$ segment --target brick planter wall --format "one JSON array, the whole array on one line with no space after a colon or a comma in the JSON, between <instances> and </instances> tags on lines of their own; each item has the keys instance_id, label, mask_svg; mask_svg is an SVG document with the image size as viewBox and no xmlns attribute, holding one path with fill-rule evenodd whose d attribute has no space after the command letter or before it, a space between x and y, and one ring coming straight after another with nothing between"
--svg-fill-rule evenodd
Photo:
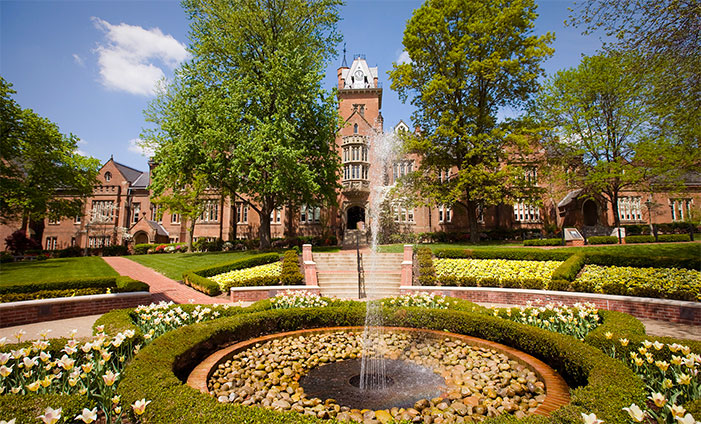
<instances>
[{"instance_id":1,"label":"brick planter wall","mask_svg":"<svg viewBox=\"0 0 701 424\"><path fill-rule=\"evenodd\" d=\"M320 294L319 286L309 285L299 285L297 286L267 286L245 287L234 287L230 289L230 294L231 302L237 302L242 301L249 302L253 302L269 298L274 297L280 292L285 291L295 291L308 292L312 294Z\"/></svg>"},{"instance_id":2,"label":"brick planter wall","mask_svg":"<svg viewBox=\"0 0 701 424\"><path fill-rule=\"evenodd\" d=\"M636 317L668 321L685 324L696 325L701 325L701 303L697 302L601 294L539 290L475 287L423 286L401 286L400 290L401 294L407 294L419 292L428 292L465 299L477 303L486 303L524 305L529 301L558 302L569 306L579 303L589 302L594 304L600 309L613 310L627 313Z\"/></svg>"},{"instance_id":3,"label":"brick planter wall","mask_svg":"<svg viewBox=\"0 0 701 424\"><path fill-rule=\"evenodd\" d=\"M0 303L0 328L33 323L91 315L102 314L115 309L132 308L142 305L151 304L151 292L131 292L129 293L105 294L35 300L15 302Z\"/></svg>"}]
</instances>

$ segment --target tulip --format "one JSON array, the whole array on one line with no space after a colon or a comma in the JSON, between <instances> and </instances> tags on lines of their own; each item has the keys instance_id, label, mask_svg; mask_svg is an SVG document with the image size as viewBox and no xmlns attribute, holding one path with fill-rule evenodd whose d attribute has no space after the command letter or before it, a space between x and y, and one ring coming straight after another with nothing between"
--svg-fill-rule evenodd
<instances>
[{"instance_id":1,"label":"tulip","mask_svg":"<svg viewBox=\"0 0 701 424\"><path fill-rule=\"evenodd\" d=\"M14 418L9 421L1 420L0 419L0 424L15 424L16 419Z\"/></svg>"},{"instance_id":2,"label":"tulip","mask_svg":"<svg viewBox=\"0 0 701 424\"><path fill-rule=\"evenodd\" d=\"M47 407L44 414L37 417L41 419L45 424L55 424L61 417L62 407L55 410L49 407Z\"/></svg>"},{"instance_id":3,"label":"tulip","mask_svg":"<svg viewBox=\"0 0 701 424\"><path fill-rule=\"evenodd\" d=\"M652 394L649 398L649 399L653 401L655 405L659 408L661 408L666 404L667 400L664 395L658 392Z\"/></svg>"},{"instance_id":4,"label":"tulip","mask_svg":"<svg viewBox=\"0 0 701 424\"><path fill-rule=\"evenodd\" d=\"M32 392L36 392L39 388L41 384L40 385L40 381L34 381L26 386L28 390L29 390Z\"/></svg>"},{"instance_id":5,"label":"tulip","mask_svg":"<svg viewBox=\"0 0 701 424\"><path fill-rule=\"evenodd\" d=\"M653 344L653 348L654 346L655 350L661 350L664 346L664 344L659 342L660 341L656 341Z\"/></svg>"},{"instance_id":6,"label":"tulip","mask_svg":"<svg viewBox=\"0 0 701 424\"><path fill-rule=\"evenodd\" d=\"M683 417L686 412L685 408L681 406L674 404L670 405L667 406L670 410L670 411L674 417Z\"/></svg>"},{"instance_id":7,"label":"tulip","mask_svg":"<svg viewBox=\"0 0 701 424\"><path fill-rule=\"evenodd\" d=\"M94 408L91 410L84 408L81 414L75 417L76 421L77 420L79 419L88 424L91 423L97 419L97 408Z\"/></svg>"},{"instance_id":8,"label":"tulip","mask_svg":"<svg viewBox=\"0 0 701 424\"><path fill-rule=\"evenodd\" d=\"M144 413L146 406L152 401L147 401L144 399L139 400L135 401L135 403L131 405L135 414L137 415L141 415Z\"/></svg>"},{"instance_id":9,"label":"tulip","mask_svg":"<svg viewBox=\"0 0 701 424\"><path fill-rule=\"evenodd\" d=\"M13 367L12 366L8 368L7 366L3 365L1 365L0 368L0 376L4 377L2 378L6 377L12 373L13 369Z\"/></svg>"},{"instance_id":10,"label":"tulip","mask_svg":"<svg viewBox=\"0 0 701 424\"><path fill-rule=\"evenodd\" d=\"M691 376L683 373L681 373L677 378L677 383L680 384L685 385L689 385L691 382Z\"/></svg>"},{"instance_id":11,"label":"tulip","mask_svg":"<svg viewBox=\"0 0 701 424\"><path fill-rule=\"evenodd\" d=\"M645 412L644 412L635 404L633 404L629 407L627 407L623 408L635 422L642 422L645 417Z\"/></svg>"},{"instance_id":12,"label":"tulip","mask_svg":"<svg viewBox=\"0 0 701 424\"><path fill-rule=\"evenodd\" d=\"M604 334L606 339L609 340L613 338L613 333L609 332L607 332Z\"/></svg>"},{"instance_id":13,"label":"tulip","mask_svg":"<svg viewBox=\"0 0 701 424\"><path fill-rule=\"evenodd\" d=\"M620 341L618 342L620 342L623 347L627 346L629 342L628 339L622 338L618 340Z\"/></svg>"},{"instance_id":14,"label":"tulip","mask_svg":"<svg viewBox=\"0 0 701 424\"><path fill-rule=\"evenodd\" d=\"M111 370L104 375L102 377L104 381L107 386L112 386L116 380L119 375L119 373L114 374Z\"/></svg>"},{"instance_id":15,"label":"tulip","mask_svg":"<svg viewBox=\"0 0 701 424\"><path fill-rule=\"evenodd\" d=\"M581 415L585 424L599 424L603 423L603 420L597 419L596 415L593 413L589 414L581 413Z\"/></svg>"},{"instance_id":16,"label":"tulip","mask_svg":"<svg viewBox=\"0 0 701 424\"><path fill-rule=\"evenodd\" d=\"M695 420L693 416L689 413L688 413L683 417L676 416L675 418L679 424L699 424L699 422Z\"/></svg>"}]
</instances>

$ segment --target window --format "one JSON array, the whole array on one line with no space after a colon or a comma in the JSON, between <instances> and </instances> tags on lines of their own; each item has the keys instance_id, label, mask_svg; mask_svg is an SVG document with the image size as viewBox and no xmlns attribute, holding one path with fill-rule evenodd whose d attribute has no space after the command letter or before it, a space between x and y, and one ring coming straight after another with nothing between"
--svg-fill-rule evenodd
<instances>
[{"instance_id":1,"label":"window","mask_svg":"<svg viewBox=\"0 0 701 424\"><path fill-rule=\"evenodd\" d=\"M57 249L57 237L53 236L55 237L47 237L46 240L46 250L53 250Z\"/></svg>"},{"instance_id":2,"label":"window","mask_svg":"<svg viewBox=\"0 0 701 424\"><path fill-rule=\"evenodd\" d=\"M362 167L362 178L367 180L368 178L368 171L369 167L364 165Z\"/></svg>"},{"instance_id":3,"label":"window","mask_svg":"<svg viewBox=\"0 0 701 424\"><path fill-rule=\"evenodd\" d=\"M172 213L171 216L171 223L175 224L179 224L181 222L180 219L180 214L176 213Z\"/></svg>"},{"instance_id":4,"label":"window","mask_svg":"<svg viewBox=\"0 0 701 424\"><path fill-rule=\"evenodd\" d=\"M74 237L71 238L71 242L70 246L72 247L76 246L76 238Z\"/></svg>"},{"instance_id":5,"label":"window","mask_svg":"<svg viewBox=\"0 0 701 424\"><path fill-rule=\"evenodd\" d=\"M343 149L343 161L346 162L348 161L348 148L346 147L344 148Z\"/></svg>"},{"instance_id":6,"label":"window","mask_svg":"<svg viewBox=\"0 0 701 424\"><path fill-rule=\"evenodd\" d=\"M484 208L482 204L479 204L477 207L477 221L481 223L484 223Z\"/></svg>"},{"instance_id":7,"label":"window","mask_svg":"<svg viewBox=\"0 0 701 424\"><path fill-rule=\"evenodd\" d=\"M107 171L109 172L105 172L104 177L104 178L106 182L110 182L112 178L112 176L111 172Z\"/></svg>"},{"instance_id":8,"label":"window","mask_svg":"<svg viewBox=\"0 0 701 424\"><path fill-rule=\"evenodd\" d=\"M353 129L353 133L356 134L358 133L358 124L356 124L358 123L354 124Z\"/></svg>"},{"instance_id":9,"label":"window","mask_svg":"<svg viewBox=\"0 0 701 424\"><path fill-rule=\"evenodd\" d=\"M219 201L215 199L214 200L210 200L205 203L204 211L200 216L200 222L218 222L219 218Z\"/></svg>"},{"instance_id":10,"label":"window","mask_svg":"<svg viewBox=\"0 0 701 424\"><path fill-rule=\"evenodd\" d=\"M89 247L92 248L98 248L105 247L110 245L110 237L108 236L93 236L89 238Z\"/></svg>"},{"instance_id":11,"label":"window","mask_svg":"<svg viewBox=\"0 0 701 424\"><path fill-rule=\"evenodd\" d=\"M270 215L270 222L273 223L280 223L281 221L281 216L282 208L280 207L272 211Z\"/></svg>"},{"instance_id":12,"label":"window","mask_svg":"<svg viewBox=\"0 0 701 424\"><path fill-rule=\"evenodd\" d=\"M688 198L689 199L670 199L670 207L673 221L682 221L691 217L691 206L693 203L692 199Z\"/></svg>"},{"instance_id":13,"label":"window","mask_svg":"<svg viewBox=\"0 0 701 424\"><path fill-rule=\"evenodd\" d=\"M540 222L540 208L534 205L527 203L523 202L521 199L517 199L517 202L513 204L514 214L514 220L517 222Z\"/></svg>"},{"instance_id":14,"label":"window","mask_svg":"<svg viewBox=\"0 0 701 424\"><path fill-rule=\"evenodd\" d=\"M440 205L438 208L439 216L439 222L443 223L446 222L451 222L452 218L452 208L449 206L444 205Z\"/></svg>"},{"instance_id":15,"label":"window","mask_svg":"<svg viewBox=\"0 0 701 424\"><path fill-rule=\"evenodd\" d=\"M620 220L629 221L638 221L642 220L641 203L641 196L623 196L618 198L618 212Z\"/></svg>"},{"instance_id":16,"label":"window","mask_svg":"<svg viewBox=\"0 0 701 424\"><path fill-rule=\"evenodd\" d=\"M533 167L527 167L526 169L525 167L524 177L526 181L527 182L531 185L537 185L537 168Z\"/></svg>"},{"instance_id":17,"label":"window","mask_svg":"<svg viewBox=\"0 0 701 424\"><path fill-rule=\"evenodd\" d=\"M368 148L364 146L362 148L362 160L364 161L368 161Z\"/></svg>"},{"instance_id":18,"label":"window","mask_svg":"<svg viewBox=\"0 0 701 424\"><path fill-rule=\"evenodd\" d=\"M76 215L74 218L74 223L76 224L80 224L82 221L82 216L80 215Z\"/></svg>"},{"instance_id":19,"label":"window","mask_svg":"<svg viewBox=\"0 0 701 424\"><path fill-rule=\"evenodd\" d=\"M314 207L307 205L302 205L300 209L300 222L305 223L318 223L320 220L320 215L321 207Z\"/></svg>"},{"instance_id":20,"label":"window","mask_svg":"<svg viewBox=\"0 0 701 424\"><path fill-rule=\"evenodd\" d=\"M438 173L439 182L442 183L449 181L450 177L450 170L448 169L446 170L440 170Z\"/></svg>"},{"instance_id":21,"label":"window","mask_svg":"<svg viewBox=\"0 0 701 424\"><path fill-rule=\"evenodd\" d=\"M177 237L170 237L169 240L170 243L179 243L179 238Z\"/></svg>"},{"instance_id":22,"label":"window","mask_svg":"<svg viewBox=\"0 0 701 424\"><path fill-rule=\"evenodd\" d=\"M137 223L139 221L140 217L141 207L140 203L133 203L132 206L132 211L133 215L132 220L133 223Z\"/></svg>"},{"instance_id":23,"label":"window","mask_svg":"<svg viewBox=\"0 0 701 424\"><path fill-rule=\"evenodd\" d=\"M394 164L393 167L393 176L395 181L400 178L405 176L413 171L413 161L401 161Z\"/></svg>"},{"instance_id":24,"label":"window","mask_svg":"<svg viewBox=\"0 0 701 424\"><path fill-rule=\"evenodd\" d=\"M57 217L49 215L48 222L48 224L53 225L57 225L61 222L60 221Z\"/></svg>"},{"instance_id":25,"label":"window","mask_svg":"<svg viewBox=\"0 0 701 424\"><path fill-rule=\"evenodd\" d=\"M246 224L248 221L248 204L245 204L239 201L236 205L237 223L240 224Z\"/></svg>"},{"instance_id":26,"label":"window","mask_svg":"<svg viewBox=\"0 0 701 424\"><path fill-rule=\"evenodd\" d=\"M159 216L160 210L161 209L159 205L153 205L153 203L150 207L151 213L151 220L153 221L157 221L162 224L162 216L163 215Z\"/></svg>"},{"instance_id":27,"label":"window","mask_svg":"<svg viewBox=\"0 0 701 424\"><path fill-rule=\"evenodd\" d=\"M114 201L93 201L92 206L92 219L98 222L109 222L114 220Z\"/></svg>"},{"instance_id":28,"label":"window","mask_svg":"<svg viewBox=\"0 0 701 424\"><path fill-rule=\"evenodd\" d=\"M414 223L414 208L407 208L404 206L398 205L394 205L392 209L395 222L404 223Z\"/></svg>"},{"instance_id":29,"label":"window","mask_svg":"<svg viewBox=\"0 0 701 424\"><path fill-rule=\"evenodd\" d=\"M350 166L348 165L347 164L344 168L344 179L346 180L350 179Z\"/></svg>"}]
</instances>

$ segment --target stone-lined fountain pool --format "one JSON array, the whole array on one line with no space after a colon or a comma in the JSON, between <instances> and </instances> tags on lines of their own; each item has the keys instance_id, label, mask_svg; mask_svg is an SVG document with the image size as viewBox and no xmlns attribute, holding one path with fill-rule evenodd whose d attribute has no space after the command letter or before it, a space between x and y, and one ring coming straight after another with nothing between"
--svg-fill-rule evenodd
<instances>
[{"instance_id":1,"label":"stone-lined fountain pool","mask_svg":"<svg viewBox=\"0 0 701 424\"><path fill-rule=\"evenodd\" d=\"M536 412L546 399L546 382L530 364L537 363L541 371L545 365L534 358L498 344L455 334L424 330L387 328L370 347L387 359L384 389L359 389L360 359L363 349L362 328L333 328L301 331L268 336L234 345L213 354L192 372L187 384L210 393L220 401L314 415L320 418L335 418L340 421L385 422L391 419L425 422L426 417L446 423L468 422L508 412L520 418Z\"/></svg>"}]
</instances>

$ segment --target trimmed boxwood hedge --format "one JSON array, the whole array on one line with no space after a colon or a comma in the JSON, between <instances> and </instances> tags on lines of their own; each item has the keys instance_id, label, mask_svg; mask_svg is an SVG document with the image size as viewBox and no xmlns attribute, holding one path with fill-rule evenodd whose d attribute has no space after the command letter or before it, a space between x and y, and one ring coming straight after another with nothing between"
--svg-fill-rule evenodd
<instances>
[{"instance_id":1,"label":"trimmed boxwood hedge","mask_svg":"<svg viewBox=\"0 0 701 424\"><path fill-rule=\"evenodd\" d=\"M178 422L183 424L208 422L231 423L320 423L324 421L294 413L279 413L264 409L219 403L211 396L199 392L183 384L188 374L204 357L234 340L244 340L268 334L299 329L332 326L355 326L363 324L365 307L361 304L350 304L340 308L294 309L266 311L252 314L244 314L184 327L162 336L141 351L126 368L118 390L125 405L142 398L153 400L143 417L153 424ZM628 418L622 408L634 402L640 404L646 400L643 382L627 367L598 350L571 337L481 314L451 310L432 310L417 308L384 309L385 325L425 328L465 334L505 344L537 357L556 369L572 387L572 403L557 410L550 418L530 417L523 421L534 422L581 422L580 412L591 411L609 424L628 423ZM507 423L515 420L512 416L500 416L491 421Z\"/></svg>"},{"instance_id":2,"label":"trimmed boxwood hedge","mask_svg":"<svg viewBox=\"0 0 701 424\"><path fill-rule=\"evenodd\" d=\"M574 281L585 263L585 259L583 254L575 254L566 260L557 268L553 272L551 278L553 280L559 280Z\"/></svg>"},{"instance_id":3,"label":"trimmed boxwood hedge","mask_svg":"<svg viewBox=\"0 0 701 424\"><path fill-rule=\"evenodd\" d=\"M422 247L417 250L416 256L418 265L418 275L417 279L420 285L427 286L435 285L436 281L436 276L433 261L431 249L427 247Z\"/></svg>"},{"instance_id":4,"label":"trimmed boxwood hedge","mask_svg":"<svg viewBox=\"0 0 701 424\"><path fill-rule=\"evenodd\" d=\"M628 244L643 243L654 243L655 241L655 237L651 235L632 235L630 236L626 236L624 241Z\"/></svg>"},{"instance_id":5,"label":"trimmed boxwood hedge","mask_svg":"<svg viewBox=\"0 0 701 424\"><path fill-rule=\"evenodd\" d=\"M587 238L587 243L590 244L617 244L618 242L618 237L616 236L593 236Z\"/></svg>"},{"instance_id":6,"label":"trimmed boxwood hedge","mask_svg":"<svg viewBox=\"0 0 701 424\"><path fill-rule=\"evenodd\" d=\"M39 282L32 284L21 284L4 286L0 287L0 302L11 302L29 300L99 294L103 294L108 292L117 293L145 291L149 291L149 286L143 282L135 280L127 276L119 276L117 277L102 277L47 281Z\"/></svg>"},{"instance_id":7,"label":"trimmed boxwood hedge","mask_svg":"<svg viewBox=\"0 0 701 424\"><path fill-rule=\"evenodd\" d=\"M435 252L435 256L439 258L461 258L486 259L530 260L541 261L551 260L558 261L564 261L575 253L564 250L549 250L516 248L504 248L502 249L479 250L461 249L440 249Z\"/></svg>"},{"instance_id":8,"label":"trimmed boxwood hedge","mask_svg":"<svg viewBox=\"0 0 701 424\"><path fill-rule=\"evenodd\" d=\"M183 282L197 290L211 296L215 296L221 294L221 288L217 283L207 278L216 275L235 270L271 263L279 260L280 255L276 253L266 253L257 255L242 259L221 263L213 266L185 271L182 276Z\"/></svg>"},{"instance_id":9,"label":"trimmed boxwood hedge","mask_svg":"<svg viewBox=\"0 0 701 424\"><path fill-rule=\"evenodd\" d=\"M563 245L563 240L560 238L552 238L548 239L534 239L524 240L523 246L558 246Z\"/></svg>"}]
</instances>

